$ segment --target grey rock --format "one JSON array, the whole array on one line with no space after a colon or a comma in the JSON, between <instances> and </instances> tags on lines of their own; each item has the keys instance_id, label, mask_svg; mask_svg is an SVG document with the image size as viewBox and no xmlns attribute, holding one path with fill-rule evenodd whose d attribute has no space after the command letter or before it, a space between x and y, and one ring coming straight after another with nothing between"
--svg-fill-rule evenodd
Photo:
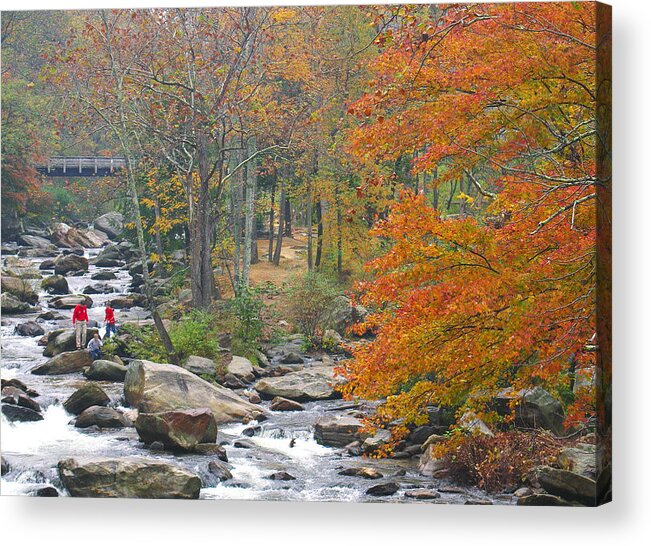
<instances>
[{"instance_id":1,"label":"grey rock","mask_svg":"<svg viewBox=\"0 0 651 546\"><path fill-rule=\"evenodd\" d=\"M85 350L76 350L78 351L63 352L58 354L44 363L36 366L32 368L31 373L37 375L55 375L73 373L81 370L92 363L92 358L89 352Z\"/></svg>"},{"instance_id":2,"label":"grey rock","mask_svg":"<svg viewBox=\"0 0 651 546\"><path fill-rule=\"evenodd\" d=\"M395 482L386 482L388 483L380 484L376 485L366 490L366 494L372 496L380 497L381 496L390 496L396 493L399 489L399 485Z\"/></svg>"},{"instance_id":3,"label":"grey rock","mask_svg":"<svg viewBox=\"0 0 651 546\"><path fill-rule=\"evenodd\" d=\"M207 382L181 367L168 364L160 364L139 360L130 363L125 379L124 390L126 400L133 407L137 407L142 413L152 413L175 410L209 408L212 412L218 424L228 422L256 418L264 413L260 407L249 403L228 389Z\"/></svg>"},{"instance_id":4,"label":"grey rock","mask_svg":"<svg viewBox=\"0 0 651 546\"><path fill-rule=\"evenodd\" d=\"M91 364L88 370L84 372L85 377L91 380L98 381L106 381L123 382L126 375L127 367L123 365L107 360L94 360Z\"/></svg>"},{"instance_id":5,"label":"grey rock","mask_svg":"<svg viewBox=\"0 0 651 546\"><path fill-rule=\"evenodd\" d=\"M104 390L94 382L90 382L83 386L72 394L63 404L63 407L70 413L78 415L88 408L95 406L106 406L110 401L110 399Z\"/></svg>"},{"instance_id":6,"label":"grey rock","mask_svg":"<svg viewBox=\"0 0 651 546\"><path fill-rule=\"evenodd\" d=\"M202 483L199 476L179 466L159 460L133 457L112 458L64 459L58 463L59 476L72 497L152 498L198 499Z\"/></svg>"},{"instance_id":7,"label":"grey rock","mask_svg":"<svg viewBox=\"0 0 651 546\"><path fill-rule=\"evenodd\" d=\"M27 422L43 420L43 416L39 413L29 408L16 405L3 403L1 409L2 412L9 421L14 422Z\"/></svg>"},{"instance_id":8,"label":"grey rock","mask_svg":"<svg viewBox=\"0 0 651 546\"><path fill-rule=\"evenodd\" d=\"M314 438L320 444L328 446L343 447L359 439L360 432L364 425L360 420L352 416L344 415L342 416L325 416L318 419L314 427Z\"/></svg>"},{"instance_id":9,"label":"grey rock","mask_svg":"<svg viewBox=\"0 0 651 546\"><path fill-rule=\"evenodd\" d=\"M52 275L43 279L41 286L43 290L50 294L61 295L66 295L70 293L69 286L67 281L65 277L61 275Z\"/></svg>"},{"instance_id":10,"label":"grey rock","mask_svg":"<svg viewBox=\"0 0 651 546\"><path fill-rule=\"evenodd\" d=\"M90 406L82 411L76 419L75 424L75 428L87 428L92 426L96 426L100 428L121 428L133 426L131 421L122 413L112 408L101 406Z\"/></svg>"},{"instance_id":11,"label":"grey rock","mask_svg":"<svg viewBox=\"0 0 651 546\"><path fill-rule=\"evenodd\" d=\"M45 331L39 324L33 321L28 321L23 323L19 324L15 327L15 333L20 336L31 337L40 336L44 335Z\"/></svg>"}]
</instances>

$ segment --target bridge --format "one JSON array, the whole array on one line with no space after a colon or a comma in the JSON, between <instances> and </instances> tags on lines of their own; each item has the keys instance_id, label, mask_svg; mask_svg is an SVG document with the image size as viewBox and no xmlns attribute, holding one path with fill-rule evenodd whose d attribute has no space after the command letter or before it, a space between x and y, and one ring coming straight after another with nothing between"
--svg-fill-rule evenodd
<instances>
[{"instance_id":1,"label":"bridge","mask_svg":"<svg viewBox=\"0 0 651 546\"><path fill-rule=\"evenodd\" d=\"M37 171L44 175L51 177L99 177L114 176L120 173L120 171L126 167L126 159L123 157L105 157L83 156L54 156L49 158L46 165L37 166Z\"/></svg>"}]
</instances>

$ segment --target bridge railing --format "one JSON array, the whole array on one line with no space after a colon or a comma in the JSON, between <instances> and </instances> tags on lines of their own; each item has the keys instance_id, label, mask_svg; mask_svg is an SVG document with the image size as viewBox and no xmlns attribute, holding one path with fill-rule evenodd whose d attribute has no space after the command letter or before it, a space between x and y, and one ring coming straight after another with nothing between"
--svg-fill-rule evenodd
<instances>
[{"instance_id":1,"label":"bridge railing","mask_svg":"<svg viewBox=\"0 0 651 546\"><path fill-rule=\"evenodd\" d=\"M102 157L80 156L73 157L71 156L54 156L49 158L46 167L48 173L56 169L61 169L65 175L68 171L71 174L76 171L79 173L89 170L94 171L96 175L99 170L108 170L112 172L126 167L126 159L123 157Z\"/></svg>"}]
</instances>

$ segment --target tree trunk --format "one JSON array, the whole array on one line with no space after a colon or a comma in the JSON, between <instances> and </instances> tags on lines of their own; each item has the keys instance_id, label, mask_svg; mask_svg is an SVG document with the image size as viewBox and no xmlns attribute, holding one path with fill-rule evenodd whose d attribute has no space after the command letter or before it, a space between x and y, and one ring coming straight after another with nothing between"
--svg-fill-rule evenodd
<instances>
[{"instance_id":1,"label":"tree trunk","mask_svg":"<svg viewBox=\"0 0 651 546\"><path fill-rule=\"evenodd\" d=\"M125 158L125 166L128 192L131 199L132 208L135 224L139 255L143 270L143 279L146 299L156 327L169 359L171 363L179 365L179 361L173 345L165 327L155 307L152 293L152 289L147 262L147 256L137 186L133 170L134 161L128 139L130 134L127 124L127 119L124 108L124 95L122 85L122 80L118 74L112 47L112 27L107 18L108 11L101 11L101 16L104 27L106 43L106 51L111 63L111 73L115 87L116 107L118 118L114 123L110 123L110 127L119 142Z\"/></svg>"},{"instance_id":2,"label":"tree trunk","mask_svg":"<svg viewBox=\"0 0 651 546\"><path fill-rule=\"evenodd\" d=\"M245 198L246 202L245 209L245 225L244 244L243 259L242 278L241 283L248 287L249 283L249 279L254 231L254 207L257 179L257 164L255 160L250 160L246 165L246 169L245 180L246 188ZM257 146L255 136L248 138L246 145L246 154L247 158L251 157L255 154Z\"/></svg>"},{"instance_id":3,"label":"tree trunk","mask_svg":"<svg viewBox=\"0 0 651 546\"><path fill-rule=\"evenodd\" d=\"M242 224L241 219L243 199L244 195L243 193L242 170L232 175L231 192L232 235L234 243L233 260L233 275L235 283L234 287L236 291L241 281L240 265L242 256L241 248L242 238ZM243 154L238 150L232 154L232 159L231 168L233 169L241 163Z\"/></svg>"},{"instance_id":4,"label":"tree trunk","mask_svg":"<svg viewBox=\"0 0 651 546\"><path fill-rule=\"evenodd\" d=\"M316 210L317 232L317 242L315 260L315 268L319 269L321 265L323 242L323 232L322 209L322 205L321 200L319 195L316 204Z\"/></svg>"},{"instance_id":5,"label":"tree trunk","mask_svg":"<svg viewBox=\"0 0 651 546\"><path fill-rule=\"evenodd\" d=\"M291 205L289 197L285 197L284 216L284 236L292 238L292 216Z\"/></svg>"},{"instance_id":6,"label":"tree trunk","mask_svg":"<svg viewBox=\"0 0 651 546\"><path fill-rule=\"evenodd\" d=\"M191 284L193 299L193 305L195 309L207 310L211 307L215 289L212 265L211 246L213 223L210 212L210 196L208 150L207 149L208 139L207 135L197 135L197 153L199 172L199 185L194 214L191 218ZM192 183L192 179L187 182Z\"/></svg>"},{"instance_id":7,"label":"tree trunk","mask_svg":"<svg viewBox=\"0 0 651 546\"><path fill-rule=\"evenodd\" d=\"M274 180L271 191L271 204L269 214L269 223L268 246L268 261L273 262L274 222L274 211L275 203L276 185L276 181Z\"/></svg>"},{"instance_id":8,"label":"tree trunk","mask_svg":"<svg viewBox=\"0 0 651 546\"><path fill-rule=\"evenodd\" d=\"M285 213L285 209L287 205L287 198L286 200L284 185L282 185L280 195L279 225L278 230L276 243L276 247L274 252L273 261L274 265L278 266L280 262L283 238L285 226L284 225Z\"/></svg>"}]
</instances>

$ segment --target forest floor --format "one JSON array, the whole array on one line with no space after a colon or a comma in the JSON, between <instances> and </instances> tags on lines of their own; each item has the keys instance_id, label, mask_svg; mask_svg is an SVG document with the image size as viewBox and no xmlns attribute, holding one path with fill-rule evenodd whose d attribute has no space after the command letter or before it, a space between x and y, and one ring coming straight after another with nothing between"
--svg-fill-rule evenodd
<instances>
[{"instance_id":1,"label":"forest floor","mask_svg":"<svg viewBox=\"0 0 651 546\"><path fill-rule=\"evenodd\" d=\"M281 250L281 258L279 267L268 261L268 239L258 239L259 262L251 265L250 278L251 286L263 289L263 302L271 312L266 317L265 321L277 328L289 329L289 324L285 325L288 316L287 303L284 287L292 282L294 278L307 271L307 233L305 229L295 228L292 237L284 237ZM233 297L232 288L228 276L225 275L217 279L222 295L226 298Z\"/></svg>"}]
</instances>

